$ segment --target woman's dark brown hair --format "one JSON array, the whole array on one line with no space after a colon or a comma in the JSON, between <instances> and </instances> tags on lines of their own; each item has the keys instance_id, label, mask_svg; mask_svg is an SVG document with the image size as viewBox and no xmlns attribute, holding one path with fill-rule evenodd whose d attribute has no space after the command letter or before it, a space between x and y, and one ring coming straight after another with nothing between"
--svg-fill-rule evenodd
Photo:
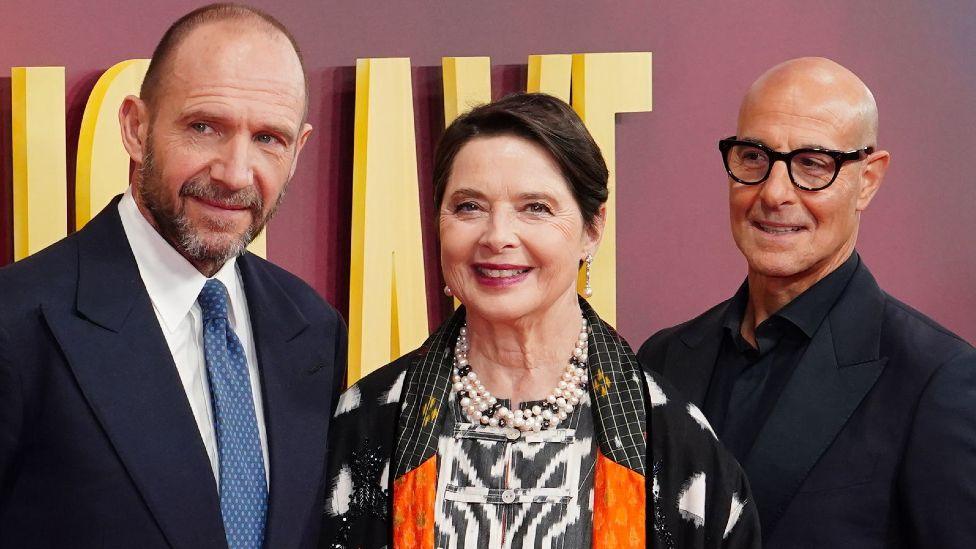
<instances>
[{"instance_id":1,"label":"woman's dark brown hair","mask_svg":"<svg viewBox=\"0 0 976 549\"><path fill-rule=\"evenodd\" d=\"M436 150L433 171L435 209L440 210L455 157L460 149L473 138L503 135L514 135L535 143L546 149L559 166L582 213L583 221L588 228L592 226L602 204L606 202L608 195L608 170L598 146L575 112L564 102L550 95L538 93L516 93L494 102L479 106L456 118L441 137Z\"/></svg>"}]
</instances>

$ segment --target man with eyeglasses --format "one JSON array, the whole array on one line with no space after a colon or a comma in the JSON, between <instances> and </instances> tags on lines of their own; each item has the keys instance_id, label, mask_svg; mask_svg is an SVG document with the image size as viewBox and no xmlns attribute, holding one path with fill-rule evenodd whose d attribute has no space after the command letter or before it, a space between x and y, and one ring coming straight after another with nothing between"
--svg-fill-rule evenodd
<instances>
[{"instance_id":1,"label":"man with eyeglasses","mask_svg":"<svg viewBox=\"0 0 976 549\"><path fill-rule=\"evenodd\" d=\"M895 547L976 548L976 352L969 344L881 290L854 248L861 215L879 189L889 162L889 153L877 148L878 109L870 90L851 71L825 58L805 58L788 61L769 70L752 85L740 106L737 135L718 143L729 179L730 217L733 237L748 262L748 277L734 296L689 322L659 332L646 341L639 352L642 364L664 375L704 412L719 437L743 465L749 477L760 516L766 547Z\"/></svg>"}]
</instances>

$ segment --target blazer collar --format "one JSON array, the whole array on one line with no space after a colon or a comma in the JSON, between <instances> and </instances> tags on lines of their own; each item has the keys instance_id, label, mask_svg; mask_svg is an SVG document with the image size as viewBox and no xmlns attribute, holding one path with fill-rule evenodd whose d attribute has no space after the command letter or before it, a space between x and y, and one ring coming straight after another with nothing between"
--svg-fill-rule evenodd
<instances>
[{"instance_id":1,"label":"blazer collar","mask_svg":"<svg viewBox=\"0 0 976 549\"><path fill-rule=\"evenodd\" d=\"M672 346L668 349L663 368L660 373L671 382L680 393L692 403L701 406L704 402L723 338L723 321L732 303L731 299L718 305L691 321L679 335L680 343Z\"/></svg>"},{"instance_id":2,"label":"blazer collar","mask_svg":"<svg viewBox=\"0 0 976 549\"><path fill-rule=\"evenodd\" d=\"M77 235L79 272L76 312L44 307L44 314L82 388L122 460L171 545L220 547L226 545L214 476L174 364L117 213L118 196ZM313 511L323 470L330 399L333 393L331 369L321 367L333 361L337 353L308 329L310 322L279 283L274 267L249 253L237 259L248 302L261 376L269 447L270 487L266 546L273 547L297 546Z\"/></svg>"},{"instance_id":3,"label":"blazer collar","mask_svg":"<svg viewBox=\"0 0 976 549\"><path fill-rule=\"evenodd\" d=\"M174 364L122 228L116 198L75 236L78 247L78 281L75 307L65 307L55 303L42 304L42 312L81 388L119 457L171 546L226 545L213 473Z\"/></svg>"},{"instance_id":4,"label":"blazer collar","mask_svg":"<svg viewBox=\"0 0 976 549\"><path fill-rule=\"evenodd\" d=\"M848 285L810 342L743 465L750 479L764 530L771 533L809 473L848 421L884 370L887 358L880 355L880 333L885 297L865 266L860 263Z\"/></svg>"},{"instance_id":5,"label":"blazer collar","mask_svg":"<svg viewBox=\"0 0 976 549\"><path fill-rule=\"evenodd\" d=\"M332 368L322 368L330 363L334 369L345 366L333 363L338 352L329 345L335 341L341 327L337 324L332 338L310 328L311 324L288 292L278 283L282 275L275 272L278 268L247 252L237 259L247 299L261 376L269 450L270 492L265 547L300 547L308 525L320 519L311 516L319 506L316 501L321 495L329 418L332 407L330 402L339 388L333 386Z\"/></svg>"}]
</instances>

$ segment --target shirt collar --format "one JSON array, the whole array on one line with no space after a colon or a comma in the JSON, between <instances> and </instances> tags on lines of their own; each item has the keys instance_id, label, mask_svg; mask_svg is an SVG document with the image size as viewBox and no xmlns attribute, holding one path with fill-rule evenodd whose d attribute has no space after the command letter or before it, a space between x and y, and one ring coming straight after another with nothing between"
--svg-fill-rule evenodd
<instances>
[{"instance_id":1,"label":"shirt collar","mask_svg":"<svg viewBox=\"0 0 976 549\"><path fill-rule=\"evenodd\" d=\"M800 329L808 338L812 338L818 328L847 286L859 262L859 256L855 251L842 265L823 278L782 308L774 315L789 321Z\"/></svg>"},{"instance_id":2,"label":"shirt collar","mask_svg":"<svg viewBox=\"0 0 976 549\"><path fill-rule=\"evenodd\" d=\"M118 206L123 228L148 294L165 330L172 332L192 309L207 279L162 237L140 212L132 196L131 186L124 194ZM229 259L214 276L226 286L231 297L229 307L229 319L234 325L234 296L240 295L240 280L236 270L236 257Z\"/></svg>"},{"instance_id":3,"label":"shirt collar","mask_svg":"<svg viewBox=\"0 0 976 549\"><path fill-rule=\"evenodd\" d=\"M844 263L772 315L763 324L775 318L783 319L795 326L808 338L812 338L818 328L849 283L860 261L858 253L854 251ZM723 319L722 325L734 336L739 334L741 325L749 299L748 283L744 282L731 300Z\"/></svg>"}]
</instances>

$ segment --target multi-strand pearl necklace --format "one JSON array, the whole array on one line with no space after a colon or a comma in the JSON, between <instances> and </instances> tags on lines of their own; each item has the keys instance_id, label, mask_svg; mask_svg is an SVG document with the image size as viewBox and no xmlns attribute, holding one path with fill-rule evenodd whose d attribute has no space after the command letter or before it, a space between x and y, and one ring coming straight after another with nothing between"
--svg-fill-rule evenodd
<instances>
[{"instance_id":1,"label":"multi-strand pearl necklace","mask_svg":"<svg viewBox=\"0 0 976 549\"><path fill-rule=\"evenodd\" d=\"M582 318L581 329L572 356L565 368L557 387L550 392L541 405L535 405L528 409L511 410L502 404L484 387L468 361L469 345L466 326L461 327L455 348L454 368L452 378L452 387L468 420L477 425L517 429L523 432L549 429L566 420L586 393L588 377L586 368L588 343L587 321Z\"/></svg>"}]
</instances>

